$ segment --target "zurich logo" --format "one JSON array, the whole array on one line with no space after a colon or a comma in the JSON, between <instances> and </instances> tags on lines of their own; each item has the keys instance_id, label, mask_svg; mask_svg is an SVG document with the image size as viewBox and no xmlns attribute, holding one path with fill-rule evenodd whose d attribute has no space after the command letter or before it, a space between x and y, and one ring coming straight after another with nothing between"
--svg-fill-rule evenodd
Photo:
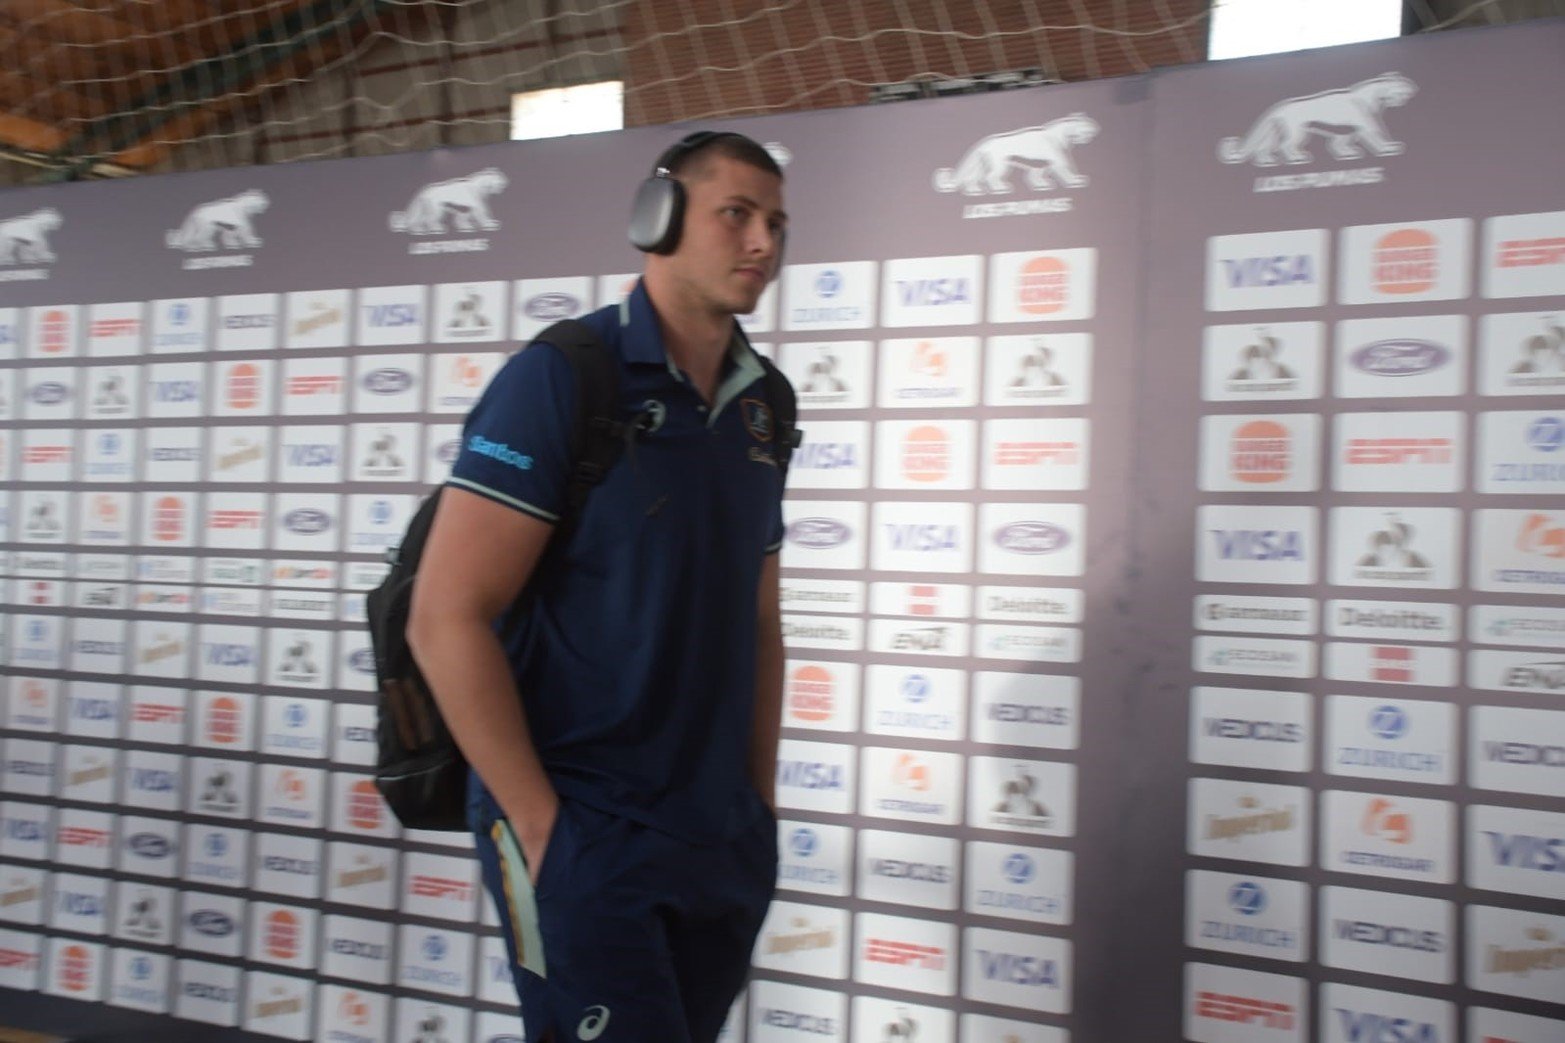
<instances>
[{"instance_id":1,"label":"zurich logo","mask_svg":"<svg viewBox=\"0 0 1565 1043\"><path fill-rule=\"evenodd\" d=\"M931 693L932 686L928 677L921 674L909 674L901 683L901 693L907 702L916 704L921 703L927 699Z\"/></svg>"},{"instance_id":2,"label":"zurich logo","mask_svg":"<svg viewBox=\"0 0 1565 1043\"><path fill-rule=\"evenodd\" d=\"M370 505L370 519L374 525L383 525L390 521L392 514L392 507L389 501L377 499Z\"/></svg>"},{"instance_id":3,"label":"zurich logo","mask_svg":"<svg viewBox=\"0 0 1565 1043\"><path fill-rule=\"evenodd\" d=\"M203 845L203 849L208 858L217 858L223 856L229 848L229 840L221 833L212 833L207 836Z\"/></svg>"},{"instance_id":4,"label":"zurich logo","mask_svg":"<svg viewBox=\"0 0 1565 1043\"><path fill-rule=\"evenodd\" d=\"M129 969L132 979L138 981L145 981L151 976L152 966L150 958L145 956L136 956L130 962Z\"/></svg>"},{"instance_id":5,"label":"zurich logo","mask_svg":"<svg viewBox=\"0 0 1565 1043\"><path fill-rule=\"evenodd\" d=\"M1565 422L1558 417L1543 417L1532 423L1527 432L1528 445L1535 450L1545 452L1555 452L1565 445Z\"/></svg>"},{"instance_id":6,"label":"zurich logo","mask_svg":"<svg viewBox=\"0 0 1565 1043\"><path fill-rule=\"evenodd\" d=\"M796 856L802 858L809 858L819 849L819 838L814 830L802 827L794 830L789 836L789 849Z\"/></svg>"},{"instance_id":7,"label":"zurich logo","mask_svg":"<svg viewBox=\"0 0 1565 1043\"><path fill-rule=\"evenodd\" d=\"M1251 881L1241 881L1230 889L1227 897L1230 907L1243 916L1253 916L1263 911L1267 904L1266 894L1259 885Z\"/></svg>"},{"instance_id":8,"label":"zurich logo","mask_svg":"<svg viewBox=\"0 0 1565 1043\"><path fill-rule=\"evenodd\" d=\"M120 450L120 436L113 433L105 433L99 436L98 443L100 452L106 455L110 455L117 454Z\"/></svg>"},{"instance_id":9,"label":"zurich logo","mask_svg":"<svg viewBox=\"0 0 1565 1043\"><path fill-rule=\"evenodd\" d=\"M823 299L832 299L842 291L844 281L841 272L835 269L826 269L817 274L814 287L816 294Z\"/></svg>"},{"instance_id":10,"label":"zurich logo","mask_svg":"<svg viewBox=\"0 0 1565 1043\"><path fill-rule=\"evenodd\" d=\"M834 519L817 517L797 519L788 528L787 534L790 541L805 547L816 549L824 549L840 546L850 538L851 533L848 526Z\"/></svg>"},{"instance_id":11,"label":"zurich logo","mask_svg":"<svg viewBox=\"0 0 1565 1043\"><path fill-rule=\"evenodd\" d=\"M172 303L168 310L169 321L173 326L180 327L187 325L191 320L191 309L188 303L181 301Z\"/></svg>"},{"instance_id":12,"label":"zurich logo","mask_svg":"<svg viewBox=\"0 0 1565 1043\"><path fill-rule=\"evenodd\" d=\"M1036 867L1032 857L1020 852L1014 852L1004 860L1002 870L1007 879L1013 884L1020 885L1030 882L1036 876Z\"/></svg>"},{"instance_id":13,"label":"zurich logo","mask_svg":"<svg viewBox=\"0 0 1565 1043\"><path fill-rule=\"evenodd\" d=\"M1380 738L1388 740L1398 739L1406 733L1408 726L1407 714L1397 706L1387 704L1376 708L1371 714L1369 724L1371 731Z\"/></svg>"},{"instance_id":14,"label":"zurich logo","mask_svg":"<svg viewBox=\"0 0 1565 1043\"><path fill-rule=\"evenodd\" d=\"M421 946L421 951L424 957L432 962L439 962L445 958L449 950L449 944L443 935L432 934L426 937Z\"/></svg>"},{"instance_id":15,"label":"zurich logo","mask_svg":"<svg viewBox=\"0 0 1565 1043\"><path fill-rule=\"evenodd\" d=\"M29 623L28 630L28 639L35 642L43 640L46 635L47 629L46 624L40 620L34 620Z\"/></svg>"},{"instance_id":16,"label":"zurich logo","mask_svg":"<svg viewBox=\"0 0 1565 1043\"><path fill-rule=\"evenodd\" d=\"M1032 521L1020 521L1003 526L994 533L994 541L1000 547L1013 553L1030 554L1043 554L1056 552L1070 543L1070 534L1061 527L1046 522Z\"/></svg>"},{"instance_id":17,"label":"zurich logo","mask_svg":"<svg viewBox=\"0 0 1565 1043\"><path fill-rule=\"evenodd\" d=\"M300 508L290 511L284 515L283 522L286 528L293 532L306 535L318 534L330 527L330 517L322 510L311 508Z\"/></svg>"},{"instance_id":18,"label":"zurich logo","mask_svg":"<svg viewBox=\"0 0 1565 1043\"><path fill-rule=\"evenodd\" d=\"M292 703L286 707L284 716L286 725L290 728L298 728L304 725L308 715L306 708L300 703Z\"/></svg>"}]
</instances>

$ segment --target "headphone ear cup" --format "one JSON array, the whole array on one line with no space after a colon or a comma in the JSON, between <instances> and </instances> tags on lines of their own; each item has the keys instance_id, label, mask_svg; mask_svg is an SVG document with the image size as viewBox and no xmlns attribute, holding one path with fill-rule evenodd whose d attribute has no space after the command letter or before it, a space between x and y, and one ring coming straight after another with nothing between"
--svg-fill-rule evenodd
<instances>
[{"instance_id":1,"label":"headphone ear cup","mask_svg":"<svg viewBox=\"0 0 1565 1043\"><path fill-rule=\"evenodd\" d=\"M677 246L682 228L685 195L682 184L671 176L652 176L643 180L637 191L634 201L628 235L630 242L638 249L644 252L658 254L672 253Z\"/></svg>"}]
</instances>

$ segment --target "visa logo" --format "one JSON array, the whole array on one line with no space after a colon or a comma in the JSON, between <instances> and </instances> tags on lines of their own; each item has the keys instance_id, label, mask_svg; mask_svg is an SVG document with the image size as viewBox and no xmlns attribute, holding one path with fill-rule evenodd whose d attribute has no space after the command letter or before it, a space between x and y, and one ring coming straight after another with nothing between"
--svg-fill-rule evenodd
<instances>
[{"instance_id":1,"label":"visa logo","mask_svg":"<svg viewBox=\"0 0 1565 1043\"><path fill-rule=\"evenodd\" d=\"M103 721L112 719L116 713L116 705L107 699L72 696L71 701L71 715L74 719L83 720Z\"/></svg>"},{"instance_id":2,"label":"visa logo","mask_svg":"<svg viewBox=\"0 0 1565 1043\"><path fill-rule=\"evenodd\" d=\"M984 975L987 980L1004 982L1012 984L1056 988L1060 985L1058 968L1054 960L1031 956L1021 956L1009 953L999 953L978 949Z\"/></svg>"},{"instance_id":3,"label":"visa logo","mask_svg":"<svg viewBox=\"0 0 1565 1043\"><path fill-rule=\"evenodd\" d=\"M210 643L206 646L206 662L210 665L233 667L244 667L253 665L256 661L254 650L250 646L230 643Z\"/></svg>"},{"instance_id":4,"label":"visa logo","mask_svg":"<svg viewBox=\"0 0 1565 1043\"><path fill-rule=\"evenodd\" d=\"M154 387L154 399L159 402L176 403L197 401L199 390L197 382L193 380L171 380L155 382Z\"/></svg>"},{"instance_id":5,"label":"visa logo","mask_svg":"<svg viewBox=\"0 0 1565 1043\"><path fill-rule=\"evenodd\" d=\"M366 305L369 315L370 324L376 328L409 326L418 323L418 309L414 304L400 303L394 304Z\"/></svg>"},{"instance_id":6,"label":"visa logo","mask_svg":"<svg viewBox=\"0 0 1565 1043\"><path fill-rule=\"evenodd\" d=\"M153 792L172 792L176 789L177 781L173 772L161 769L133 768L131 775L131 788Z\"/></svg>"},{"instance_id":7,"label":"visa logo","mask_svg":"<svg viewBox=\"0 0 1565 1043\"><path fill-rule=\"evenodd\" d=\"M856 445L849 443L834 443L828 442L816 443L806 442L793 454L793 466L802 468L828 470L854 468L859 466L859 456Z\"/></svg>"},{"instance_id":8,"label":"visa logo","mask_svg":"<svg viewBox=\"0 0 1565 1043\"><path fill-rule=\"evenodd\" d=\"M1440 1037L1433 1024L1417 1022L1402 1018L1391 1018L1375 1013L1359 1013L1342 1008L1336 1008L1342 1027L1345 1040L1349 1043L1440 1043Z\"/></svg>"},{"instance_id":9,"label":"visa logo","mask_svg":"<svg viewBox=\"0 0 1565 1043\"><path fill-rule=\"evenodd\" d=\"M915 524L886 524L887 534L893 548L900 551L928 552L954 550L958 548L956 525Z\"/></svg>"},{"instance_id":10,"label":"visa logo","mask_svg":"<svg viewBox=\"0 0 1565 1043\"><path fill-rule=\"evenodd\" d=\"M935 279L897 280L898 293L903 306L935 307L971 303L972 297L970 280L963 278L939 278Z\"/></svg>"},{"instance_id":11,"label":"visa logo","mask_svg":"<svg viewBox=\"0 0 1565 1043\"><path fill-rule=\"evenodd\" d=\"M288 445L288 465L294 467L324 467L336 464L338 455L336 447L326 444Z\"/></svg>"},{"instance_id":12,"label":"visa logo","mask_svg":"<svg viewBox=\"0 0 1565 1043\"><path fill-rule=\"evenodd\" d=\"M1297 531L1259 530L1210 530L1217 544L1219 556L1225 560L1268 561L1304 561L1301 533Z\"/></svg>"},{"instance_id":13,"label":"visa logo","mask_svg":"<svg viewBox=\"0 0 1565 1043\"><path fill-rule=\"evenodd\" d=\"M816 762L785 761L779 764L778 779L780 785L815 790L835 790L840 791L844 789L843 768L839 765L829 765Z\"/></svg>"},{"instance_id":14,"label":"visa logo","mask_svg":"<svg viewBox=\"0 0 1565 1043\"><path fill-rule=\"evenodd\" d=\"M1492 854L1496 863L1502 867L1529 869L1546 872L1565 873L1565 838L1547 838L1521 834L1511 835L1487 830L1482 833L1488 838Z\"/></svg>"},{"instance_id":15,"label":"visa logo","mask_svg":"<svg viewBox=\"0 0 1565 1043\"><path fill-rule=\"evenodd\" d=\"M22 842L42 842L45 838L45 832L41 823L33 820L12 819L8 818L6 822L6 836L10 839Z\"/></svg>"},{"instance_id":16,"label":"visa logo","mask_svg":"<svg viewBox=\"0 0 1565 1043\"><path fill-rule=\"evenodd\" d=\"M88 917L100 917L104 915L104 901L100 897L88 894L71 892L63 892L60 897L60 908L68 915Z\"/></svg>"},{"instance_id":17,"label":"visa logo","mask_svg":"<svg viewBox=\"0 0 1565 1043\"><path fill-rule=\"evenodd\" d=\"M1315 282L1313 257L1306 255L1279 256L1222 260L1228 285L1234 289L1303 284L1307 285Z\"/></svg>"}]
</instances>

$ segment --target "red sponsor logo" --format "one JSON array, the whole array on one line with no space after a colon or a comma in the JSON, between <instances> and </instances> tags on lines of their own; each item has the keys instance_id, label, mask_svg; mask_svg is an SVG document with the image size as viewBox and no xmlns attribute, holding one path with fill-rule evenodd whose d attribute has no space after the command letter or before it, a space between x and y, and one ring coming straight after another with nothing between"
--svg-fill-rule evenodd
<instances>
[{"instance_id":1,"label":"red sponsor logo","mask_svg":"<svg viewBox=\"0 0 1565 1043\"><path fill-rule=\"evenodd\" d=\"M1030 441L1026 442L1001 442L995 446L995 464L1001 466L1032 466L1048 464L1073 465L1080 462L1080 448L1078 443L1067 441Z\"/></svg>"},{"instance_id":2,"label":"red sponsor logo","mask_svg":"<svg viewBox=\"0 0 1565 1043\"><path fill-rule=\"evenodd\" d=\"M138 703L132 707L131 717L132 721L142 723L180 723L184 717L184 709L179 706L145 703Z\"/></svg>"},{"instance_id":3,"label":"red sponsor logo","mask_svg":"<svg viewBox=\"0 0 1565 1043\"><path fill-rule=\"evenodd\" d=\"M1375 245L1372 266L1372 279L1375 289L1381 293L1402 295L1426 292L1434 287L1439 273L1438 242L1433 235L1423 229L1407 228L1394 231L1381 237Z\"/></svg>"},{"instance_id":4,"label":"red sponsor logo","mask_svg":"<svg viewBox=\"0 0 1565 1043\"><path fill-rule=\"evenodd\" d=\"M483 371L481 366L468 355L459 355L452 359L448 372L449 383L457 387L477 390L483 382Z\"/></svg>"},{"instance_id":5,"label":"red sponsor logo","mask_svg":"<svg viewBox=\"0 0 1565 1043\"><path fill-rule=\"evenodd\" d=\"M299 918L289 910L275 910L266 917L263 933L263 943L269 956L279 960L292 960L299 956L301 928Z\"/></svg>"},{"instance_id":6,"label":"red sponsor logo","mask_svg":"<svg viewBox=\"0 0 1565 1043\"><path fill-rule=\"evenodd\" d=\"M258 367L250 363L239 363L229 370L225 386L227 401L230 408L237 410L250 410L256 408L259 403L261 394L261 375Z\"/></svg>"},{"instance_id":7,"label":"red sponsor logo","mask_svg":"<svg viewBox=\"0 0 1565 1043\"><path fill-rule=\"evenodd\" d=\"M70 319L68 313L61 310L51 309L42 316L38 325L38 349L41 354L58 354L68 349L70 338Z\"/></svg>"},{"instance_id":8,"label":"red sponsor logo","mask_svg":"<svg viewBox=\"0 0 1565 1043\"><path fill-rule=\"evenodd\" d=\"M72 448L67 445L26 446L23 453L23 463L27 465L61 463L68 463L72 457Z\"/></svg>"},{"instance_id":9,"label":"red sponsor logo","mask_svg":"<svg viewBox=\"0 0 1565 1043\"><path fill-rule=\"evenodd\" d=\"M1448 464L1453 460L1454 444L1450 438L1355 438L1348 441L1345 452L1345 462L1354 465Z\"/></svg>"},{"instance_id":10,"label":"red sponsor logo","mask_svg":"<svg viewBox=\"0 0 1565 1043\"><path fill-rule=\"evenodd\" d=\"M1415 648L1399 646L1372 646L1370 650L1370 675L1372 680L1399 683L1411 683L1414 679L1414 664Z\"/></svg>"},{"instance_id":11,"label":"red sponsor logo","mask_svg":"<svg viewBox=\"0 0 1565 1043\"><path fill-rule=\"evenodd\" d=\"M1535 267L1565 264L1565 236L1523 240L1509 240L1499 244L1496 266L1502 268Z\"/></svg>"},{"instance_id":12,"label":"red sponsor logo","mask_svg":"<svg viewBox=\"0 0 1565 1043\"><path fill-rule=\"evenodd\" d=\"M0 948L0 969L23 967L30 969L34 968L39 964L36 955L18 949Z\"/></svg>"},{"instance_id":13,"label":"red sponsor logo","mask_svg":"<svg viewBox=\"0 0 1565 1043\"><path fill-rule=\"evenodd\" d=\"M369 1024L371 1017L370 1005L362 995L349 989L343 993L339 1000L337 1011L337 1019L343 1023L355 1026L364 1026Z\"/></svg>"},{"instance_id":14,"label":"red sponsor logo","mask_svg":"<svg viewBox=\"0 0 1565 1043\"><path fill-rule=\"evenodd\" d=\"M275 789L276 795L281 799L296 803L302 803L308 799L308 784L304 776L298 771L290 768L281 772L277 778Z\"/></svg>"},{"instance_id":15,"label":"red sponsor logo","mask_svg":"<svg viewBox=\"0 0 1565 1043\"><path fill-rule=\"evenodd\" d=\"M91 956L86 948L80 945L68 945L61 951L57 965L57 982L60 987L71 992L85 992L91 984L92 970Z\"/></svg>"},{"instance_id":16,"label":"red sponsor logo","mask_svg":"<svg viewBox=\"0 0 1565 1043\"><path fill-rule=\"evenodd\" d=\"M64 846L74 846L100 848L105 848L109 846L110 836L107 830L73 826L66 826L59 829L57 835L57 842Z\"/></svg>"},{"instance_id":17,"label":"red sponsor logo","mask_svg":"<svg viewBox=\"0 0 1565 1043\"><path fill-rule=\"evenodd\" d=\"M932 786L931 771L929 765L914 754L902 753L898 757L893 769L893 780L898 786L918 792L927 792Z\"/></svg>"},{"instance_id":18,"label":"red sponsor logo","mask_svg":"<svg viewBox=\"0 0 1565 1043\"><path fill-rule=\"evenodd\" d=\"M1233 435L1231 463L1233 476L1240 481L1253 484L1266 484L1280 481L1287 477L1291 469L1291 434L1282 424L1268 420L1255 420L1242 425Z\"/></svg>"},{"instance_id":19,"label":"red sponsor logo","mask_svg":"<svg viewBox=\"0 0 1565 1043\"><path fill-rule=\"evenodd\" d=\"M1554 525L1549 515L1535 513L1528 516L1523 524L1517 540L1517 548L1526 553L1555 558L1565 558L1565 527Z\"/></svg>"},{"instance_id":20,"label":"red sponsor logo","mask_svg":"<svg viewBox=\"0 0 1565 1043\"><path fill-rule=\"evenodd\" d=\"M182 500L175 496L164 496L157 499L154 503L151 522L151 535L154 540L160 542L174 542L182 539L185 531L186 506Z\"/></svg>"},{"instance_id":21,"label":"red sponsor logo","mask_svg":"<svg viewBox=\"0 0 1565 1043\"><path fill-rule=\"evenodd\" d=\"M89 329L89 336L94 339L122 337L130 337L139 334L141 327L140 320L133 318L98 319L91 323Z\"/></svg>"},{"instance_id":22,"label":"red sponsor logo","mask_svg":"<svg viewBox=\"0 0 1565 1043\"><path fill-rule=\"evenodd\" d=\"M797 720L817 722L829 719L833 713L835 702L835 681L830 671L818 665L803 665L795 670L789 679L788 702L790 712Z\"/></svg>"},{"instance_id":23,"label":"red sponsor logo","mask_svg":"<svg viewBox=\"0 0 1565 1043\"><path fill-rule=\"evenodd\" d=\"M28 583L28 602L33 605L48 606L54 605L57 600L57 590L53 581L43 580L35 580Z\"/></svg>"},{"instance_id":24,"label":"red sponsor logo","mask_svg":"<svg viewBox=\"0 0 1565 1043\"><path fill-rule=\"evenodd\" d=\"M865 957L866 961L929 970L942 970L946 963L946 951L940 947L886 939L870 938L865 942Z\"/></svg>"},{"instance_id":25,"label":"red sponsor logo","mask_svg":"<svg viewBox=\"0 0 1565 1043\"><path fill-rule=\"evenodd\" d=\"M463 881L418 874L412 877L409 886L410 895L417 897L448 898L466 902L472 896L472 886Z\"/></svg>"},{"instance_id":26,"label":"red sponsor logo","mask_svg":"<svg viewBox=\"0 0 1565 1043\"><path fill-rule=\"evenodd\" d=\"M262 522L260 510L220 509L212 511L209 517L209 525L211 529L232 530L246 529L251 530L258 530Z\"/></svg>"},{"instance_id":27,"label":"red sponsor logo","mask_svg":"<svg viewBox=\"0 0 1565 1043\"><path fill-rule=\"evenodd\" d=\"M379 830L385 816L385 807L381 796L371 780L360 780L351 785L348 795L347 820L353 828L368 831Z\"/></svg>"},{"instance_id":28,"label":"red sponsor logo","mask_svg":"<svg viewBox=\"0 0 1565 1043\"><path fill-rule=\"evenodd\" d=\"M1064 310L1069 305L1069 268L1064 262L1056 258L1044 256L1031 259L1024 264L1018 274L1017 293L1017 303L1020 310L1028 315L1046 315Z\"/></svg>"},{"instance_id":29,"label":"red sponsor logo","mask_svg":"<svg viewBox=\"0 0 1565 1043\"><path fill-rule=\"evenodd\" d=\"M1264 1027L1289 1031L1295 1025L1296 1009L1290 1004L1243 996L1205 991L1199 991L1196 996L1195 1014L1221 1021L1258 1024Z\"/></svg>"},{"instance_id":30,"label":"red sponsor logo","mask_svg":"<svg viewBox=\"0 0 1565 1043\"><path fill-rule=\"evenodd\" d=\"M238 701L230 696L220 696L208 703L205 728L207 740L213 744L228 745L237 742L241 735L243 724L242 710Z\"/></svg>"},{"instance_id":31,"label":"red sponsor logo","mask_svg":"<svg viewBox=\"0 0 1565 1043\"><path fill-rule=\"evenodd\" d=\"M945 479L949 474L951 453L949 440L944 429L931 425L924 425L913 429L904 438L902 456L904 474L910 480L920 482L935 482Z\"/></svg>"},{"instance_id":32,"label":"red sponsor logo","mask_svg":"<svg viewBox=\"0 0 1565 1043\"><path fill-rule=\"evenodd\" d=\"M914 374L934 378L942 378L946 375L948 361L946 353L932 341L922 340L917 342L909 361L909 367Z\"/></svg>"},{"instance_id":33,"label":"red sponsor logo","mask_svg":"<svg viewBox=\"0 0 1565 1043\"><path fill-rule=\"evenodd\" d=\"M91 510L97 522L103 525L112 525L119 522L121 514L120 506L116 498L111 494L96 494L91 501Z\"/></svg>"},{"instance_id":34,"label":"red sponsor logo","mask_svg":"<svg viewBox=\"0 0 1565 1043\"><path fill-rule=\"evenodd\" d=\"M938 612L940 602L939 589L936 585L915 584L908 587L908 611L910 615L919 616L934 616Z\"/></svg>"},{"instance_id":35,"label":"red sponsor logo","mask_svg":"<svg viewBox=\"0 0 1565 1043\"><path fill-rule=\"evenodd\" d=\"M1371 800L1366 808L1360 827L1363 834L1397 844L1410 844L1413 839L1412 817L1406 812L1397 810L1395 804L1387 799L1378 797Z\"/></svg>"},{"instance_id":36,"label":"red sponsor logo","mask_svg":"<svg viewBox=\"0 0 1565 1043\"><path fill-rule=\"evenodd\" d=\"M287 382L287 394L291 397L305 397L340 393L342 386L342 378L334 375L291 376Z\"/></svg>"},{"instance_id":37,"label":"red sponsor logo","mask_svg":"<svg viewBox=\"0 0 1565 1043\"><path fill-rule=\"evenodd\" d=\"M22 681L21 699L28 708L37 711L43 710L47 707L48 699L47 689L40 683L31 679Z\"/></svg>"}]
</instances>

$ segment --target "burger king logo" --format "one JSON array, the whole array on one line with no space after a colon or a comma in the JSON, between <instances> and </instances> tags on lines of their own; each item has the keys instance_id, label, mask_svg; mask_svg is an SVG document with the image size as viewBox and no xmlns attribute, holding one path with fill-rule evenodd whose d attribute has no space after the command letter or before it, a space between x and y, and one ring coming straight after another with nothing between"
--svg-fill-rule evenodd
<instances>
[{"instance_id":1,"label":"burger king logo","mask_svg":"<svg viewBox=\"0 0 1565 1043\"><path fill-rule=\"evenodd\" d=\"M1287 429L1280 424L1269 420L1257 420L1244 424L1233 435L1231 460L1232 474L1238 481L1255 484L1265 484L1283 481L1291 471L1291 437Z\"/></svg>"},{"instance_id":2,"label":"burger king logo","mask_svg":"<svg viewBox=\"0 0 1565 1043\"><path fill-rule=\"evenodd\" d=\"M1373 253L1372 280L1376 291L1384 294L1405 295L1424 293L1434 288L1439 274L1438 253L1438 241L1426 230L1415 228L1405 228L1387 233L1376 242Z\"/></svg>"},{"instance_id":3,"label":"burger king logo","mask_svg":"<svg viewBox=\"0 0 1565 1043\"><path fill-rule=\"evenodd\" d=\"M230 745L239 741L242 723L241 711L237 700L228 696L220 696L209 704L207 715L206 735L208 742L218 745Z\"/></svg>"},{"instance_id":4,"label":"burger king logo","mask_svg":"<svg viewBox=\"0 0 1565 1043\"><path fill-rule=\"evenodd\" d=\"M239 363L229 370L226 382L226 395L229 408L236 410L253 410L259 405L261 390L261 377L259 367L250 363Z\"/></svg>"},{"instance_id":5,"label":"burger king logo","mask_svg":"<svg viewBox=\"0 0 1565 1043\"><path fill-rule=\"evenodd\" d=\"M922 425L912 429L904 438L902 449L903 473L908 480L919 482L938 482L947 478L950 472L950 441L944 429L933 425Z\"/></svg>"},{"instance_id":6,"label":"burger king logo","mask_svg":"<svg viewBox=\"0 0 1565 1043\"><path fill-rule=\"evenodd\" d=\"M167 495L159 498L154 502L151 523L151 536L154 541L168 543L181 541L185 535L186 509L184 502L177 496Z\"/></svg>"},{"instance_id":7,"label":"burger king logo","mask_svg":"<svg viewBox=\"0 0 1565 1043\"><path fill-rule=\"evenodd\" d=\"M832 715L835 703L835 685L832 673L822 666L812 664L799 667L791 676L789 682L788 701L790 712L795 719L811 723L825 721Z\"/></svg>"},{"instance_id":8,"label":"burger king logo","mask_svg":"<svg viewBox=\"0 0 1565 1043\"><path fill-rule=\"evenodd\" d=\"M1029 315L1047 315L1065 310L1069 304L1069 270L1067 264L1056 257L1041 256L1031 259L1023 264L1018 274L1017 292L1019 310Z\"/></svg>"}]
</instances>

